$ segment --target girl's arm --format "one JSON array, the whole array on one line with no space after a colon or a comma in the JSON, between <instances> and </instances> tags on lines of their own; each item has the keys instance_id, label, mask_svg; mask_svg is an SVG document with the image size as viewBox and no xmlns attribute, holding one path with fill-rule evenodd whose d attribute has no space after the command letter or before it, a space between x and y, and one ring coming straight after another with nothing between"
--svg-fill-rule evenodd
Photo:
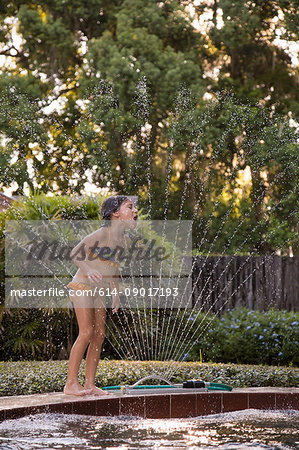
<instances>
[{"instance_id":1,"label":"girl's arm","mask_svg":"<svg viewBox=\"0 0 299 450\"><path fill-rule=\"evenodd\" d=\"M105 232L101 229L92 234L87 236L78 244L73 249L70 254L70 257L75 264L80 269L85 273L88 278L95 282L102 280L102 275L96 270L90 267L88 263L88 257L91 246L92 248L96 244L100 247L100 243L104 241L103 240Z\"/></svg>"},{"instance_id":2,"label":"girl's arm","mask_svg":"<svg viewBox=\"0 0 299 450\"><path fill-rule=\"evenodd\" d=\"M111 290L115 292L114 295L112 292L112 299L113 297L112 306L112 313L114 313L118 311L120 305L119 294L119 272L117 272L117 273L110 282ZM125 236L125 246L127 250L133 241L127 236Z\"/></svg>"}]
</instances>

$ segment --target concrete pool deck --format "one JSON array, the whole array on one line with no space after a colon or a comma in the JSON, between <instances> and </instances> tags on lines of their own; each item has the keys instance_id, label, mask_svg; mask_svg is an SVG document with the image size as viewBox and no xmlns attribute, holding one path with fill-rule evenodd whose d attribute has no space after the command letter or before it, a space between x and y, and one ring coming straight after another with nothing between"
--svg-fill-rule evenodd
<instances>
[{"instance_id":1,"label":"concrete pool deck","mask_svg":"<svg viewBox=\"0 0 299 450\"><path fill-rule=\"evenodd\" d=\"M168 418L183 418L249 409L276 410L299 410L299 388L267 387L254 387L252 388L237 388L230 392L222 391L198 392L192 389L186 389L187 393L155 393L135 395L125 395L120 392L103 397L93 395L81 397L66 395L60 392L17 396L0 397L0 421L18 418L33 414L44 413L56 413L104 416L114 416L125 415L159 419Z\"/></svg>"}]
</instances>

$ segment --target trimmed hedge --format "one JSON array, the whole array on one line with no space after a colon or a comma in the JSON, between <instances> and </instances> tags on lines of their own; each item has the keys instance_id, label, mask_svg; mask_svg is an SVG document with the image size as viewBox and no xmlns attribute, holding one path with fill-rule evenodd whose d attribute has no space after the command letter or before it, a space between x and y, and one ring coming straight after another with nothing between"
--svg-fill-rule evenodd
<instances>
[{"instance_id":1,"label":"trimmed hedge","mask_svg":"<svg viewBox=\"0 0 299 450\"><path fill-rule=\"evenodd\" d=\"M299 369L288 367L258 366L226 364L219 364L191 362L169 362L149 361L143 362L115 361L101 360L97 371L96 382L98 386L103 386L125 384L131 384L146 376L154 373L167 377L174 383L179 383L194 378L200 378L206 381L222 382L235 387L274 386L295 387L299 386ZM0 362L0 396L21 395L62 391L67 377L68 361L50 361L46 362L28 361L21 362ZM80 378L83 383L85 363L82 363L80 369ZM173 373L171 377L166 373Z\"/></svg>"}]
</instances>

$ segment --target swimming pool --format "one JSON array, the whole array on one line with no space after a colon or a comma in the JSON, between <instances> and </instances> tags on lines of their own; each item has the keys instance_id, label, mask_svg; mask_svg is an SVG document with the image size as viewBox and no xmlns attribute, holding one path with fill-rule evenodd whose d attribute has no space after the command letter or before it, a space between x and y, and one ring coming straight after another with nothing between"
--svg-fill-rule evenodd
<instances>
[{"instance_id":1,"label":"swimming pool","mask_svg":"<svg viewBox=\"0 0 299 450\"><path fill-rule=\"evenodd\" d=\"M0 424L0 448L5 449L29 450L46 448L51 449L79 449L83 448L96 449L134 449L139 448L150 449L209 449L213 448L230 449L293 449L298 448L299 440L299 412L294 410L282 411L268 411L249 409L241 411L225 413L186 419L143 419L127 416L107 417L55 414L38 414L12 420L6 420Z\"/></svg>"}]
</instances>

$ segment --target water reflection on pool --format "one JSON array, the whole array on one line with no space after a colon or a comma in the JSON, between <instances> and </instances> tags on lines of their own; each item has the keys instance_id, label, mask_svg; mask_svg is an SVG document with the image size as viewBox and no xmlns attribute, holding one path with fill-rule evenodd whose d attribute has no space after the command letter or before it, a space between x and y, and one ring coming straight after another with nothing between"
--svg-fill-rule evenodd
<instances>
[{"instance_id":1,"label":"water reflection on pool","mask_svg":"<svg viewBox=\"0 0 299 450\"><path fill-rule=\"evenodd\" d=\"M245 411L207 416L189 419L140 419L126 416L118 417L102 417L54 414L41 414L20 419L7 421L0 423L0 448L9 450L16 449L78 449L82 448L97 449L134 449L138 448L151 449L208 449L212 448L229 449L294 449L299 447L299 411L271 411L245 410Z\"/></svg>"}]
</instances>

